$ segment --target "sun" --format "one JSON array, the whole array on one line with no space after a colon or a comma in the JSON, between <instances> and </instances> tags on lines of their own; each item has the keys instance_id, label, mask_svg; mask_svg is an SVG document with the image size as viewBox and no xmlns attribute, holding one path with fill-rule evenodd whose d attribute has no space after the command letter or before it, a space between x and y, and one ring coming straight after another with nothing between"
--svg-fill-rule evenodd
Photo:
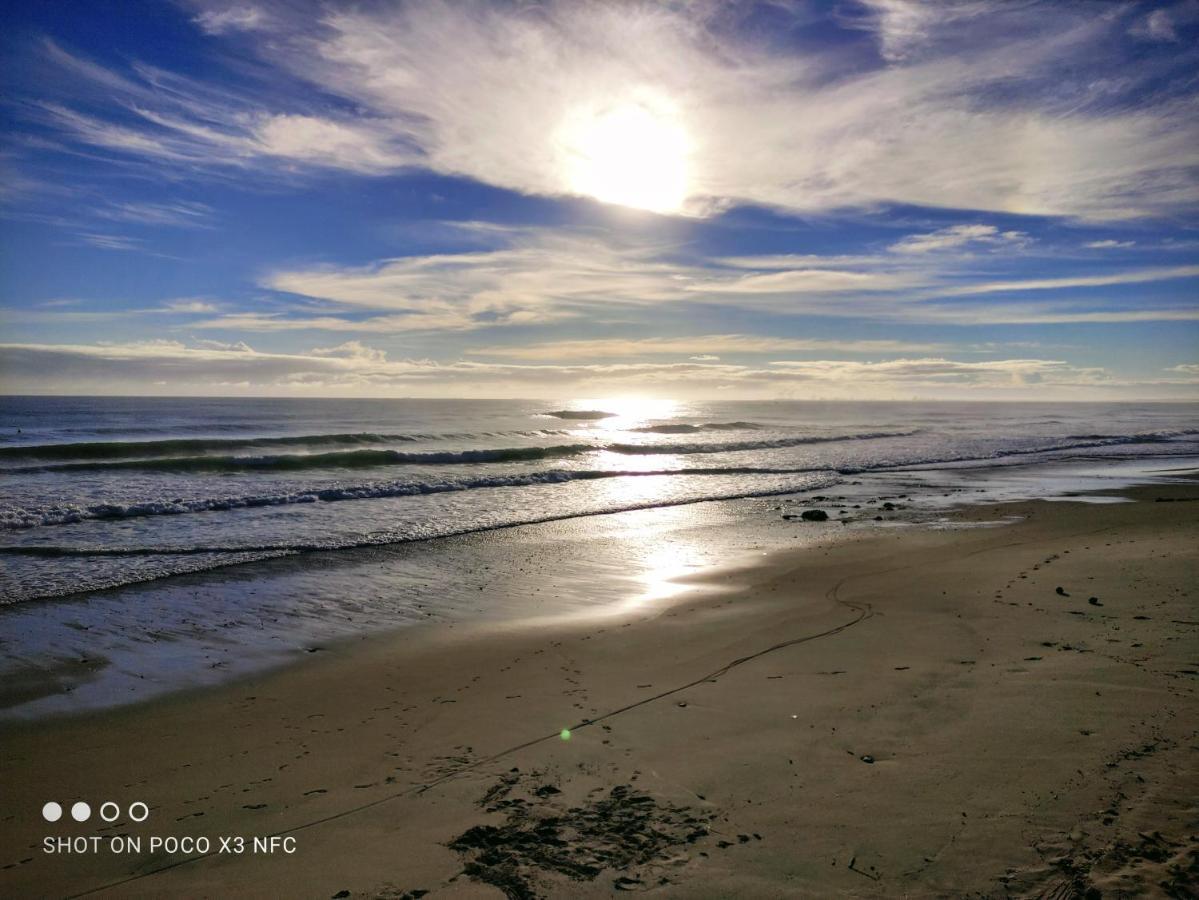
<instances>
[{"instance_id":1,"label":"sun","mask_svg":"<svg viewBox=\"0 0 1199 900\"><path fill-rule=\"evenodd\" d=\"M687 197L689 140L676 109L661 98L644 96L631 100L576 109L564 122L558 138L564 161L566 184L573 193L592 197L603 202L661 213L679 212Z\"/></svg>"}]
</instances>

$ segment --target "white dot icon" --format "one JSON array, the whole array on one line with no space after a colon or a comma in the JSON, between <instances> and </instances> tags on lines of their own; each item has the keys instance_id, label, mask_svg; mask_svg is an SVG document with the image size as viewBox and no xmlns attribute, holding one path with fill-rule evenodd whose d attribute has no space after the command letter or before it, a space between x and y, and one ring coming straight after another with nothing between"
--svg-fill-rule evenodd
<instances>
[{"instance_id":1,"label":"white dot icon","mask_svg":"<svg viewBox=\"0 0 1199 900\"><path fill-rule=\"evenodd\" d=\"M45 804L42 809L42 815L47 822L56 822L61 818L63 811L61 805L53 800Z\"/></svg>"},{"instance_id":2,"label":"white dot icon","mask_svg":"<svg viewBox=\"0 0 1199 900\"><path fill-rule=\"evenodd\" d=\"M78 822L84 822L91 816L91 808L86 802L80 801L73 804L71 811L71 816Z\"/></svg>"}]
</instances>

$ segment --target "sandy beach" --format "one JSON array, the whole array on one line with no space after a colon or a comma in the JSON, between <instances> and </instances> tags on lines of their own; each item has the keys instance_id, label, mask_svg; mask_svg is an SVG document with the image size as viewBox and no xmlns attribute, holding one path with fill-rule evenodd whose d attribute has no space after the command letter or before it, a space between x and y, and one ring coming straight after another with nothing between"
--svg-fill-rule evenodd
<instances>
[{"instance_id":1,"label":"sandy beach","mask_svg":"<svg viewBox=\"0 0 1199 900\"><path fill-rule=\"evenodd\" d=\"M668 897L1026 897L1193 896L1199 881L1195 600L1199 488L1183 481L1120 491L1134 503L1033 502L966 508L954 516L962 526L1020 516L1005 527L877 529L844 534L827 523L828 540L730 567L705 568L671 601L549 623L420 628L333 644L295 665L230 684L117 709L5 726L0 890L5 896L586 897L633 891ZM211 852L45 852L44 838L120 835L208 837ZM120 803L119 821L47 824L37 812L51 799ZM146 822L130 822L126 806L137 799L150 806ZM244 852L220 851L220 837L244 839ZM253 838L274 835L273 852L253 852Z\"/></svg>"}]
</instances>

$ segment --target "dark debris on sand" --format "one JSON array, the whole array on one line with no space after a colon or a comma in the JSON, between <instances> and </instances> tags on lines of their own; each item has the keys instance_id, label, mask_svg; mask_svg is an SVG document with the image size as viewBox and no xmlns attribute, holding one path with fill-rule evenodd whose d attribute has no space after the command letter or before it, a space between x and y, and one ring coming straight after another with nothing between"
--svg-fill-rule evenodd
<instances>
[{"instance_id":1,"label":"dark debris on sand","mask_svg":"<svg viewBox=\"0 0 1199 900\"><path fill-rule=\"evenodd\" d=\"M1193 822L1172 822L1169 831L1138 827L1147 811L1138 800L1125 794L1124 787L1137 783L1154 792L1159 788L1142 776L1146 761L1178 746L1173 740L1158 736L1151 742L1119 750L1105 764L1106 770L1122 769L1105 775L1112 792L1106 807L1081 819L1072 831L1051 833L1033 842L1032 848L1042 863L1020 872L1013 870L999 880L1005 885L1001 896L1055 900L1114 900L1135 897L1158 897L1181 900L1199 897L1199 835L1193 829ZM1121 809L1134 818L1127 823Z\"/></svg>"},{"instance_id":2,"label":"dark debris on sand","mask_svg":"<svg viewBox=\"0 0 1199 900\"><path fill-rule=\"evenodd\" d=\"M1103 900L1108 897L1125 897L1149 895L1180 900L1199 896L1199 846L1194 835L1182 839L1172 840L1155 831L1151 834L1137 833L1135 840L1118 840L1108 846L1088 850L1076 847L1051 861L1060 874L1060 880L1036 895L1047 900ZM1105 883L1103 890L1095 884L1097 880ZM1125 884L1121 876L1129 876Z\"/></svg>"},{"instance_id":3,"label":"dark debris on sand","mask_svg":"<svg viewBox=\"0 0 1199 900\"><path fill-rule=\"evenodd\" d=\"M503 813L504 823L473 826L447 844L465 858L463 873L473 880L493 885L513 900L534 900L540 896L539 881L543 875L560 875L576 881L593 881L605 870L624 872L612 883L615 890L635 890L648 885L637 873L624 870L668 859L675 850L708 837L711 814L666 803L626 785L617 785L606 793L598 788L583 805L564 809L552 802L559 789L543 784L523 790L520 773L508 773L484 795L482 803L489 812ZM526 797L512 796L519 785Z\"/></svg>"}]
</instances>

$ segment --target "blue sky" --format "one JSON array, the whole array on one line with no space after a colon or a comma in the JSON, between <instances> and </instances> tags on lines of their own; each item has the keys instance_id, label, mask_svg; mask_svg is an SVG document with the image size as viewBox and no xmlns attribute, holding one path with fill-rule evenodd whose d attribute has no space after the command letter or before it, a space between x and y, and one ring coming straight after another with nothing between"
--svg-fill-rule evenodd
<instances>
[{"instance_id":1,"label":"blue sky","mask_svg":"<svg viewBox=\"0 0 1199 900\"><path fill-rule=\"evenodd\" d=\"M13 393L134 393L331 396L602 396L631 393L681 397L1033 399L1193 399L1199 396L1199 4L858 0L823 3L517 3L91 2L19 5L6 11L0 334L0 389Z\"/></svg>"}]
</instances>

